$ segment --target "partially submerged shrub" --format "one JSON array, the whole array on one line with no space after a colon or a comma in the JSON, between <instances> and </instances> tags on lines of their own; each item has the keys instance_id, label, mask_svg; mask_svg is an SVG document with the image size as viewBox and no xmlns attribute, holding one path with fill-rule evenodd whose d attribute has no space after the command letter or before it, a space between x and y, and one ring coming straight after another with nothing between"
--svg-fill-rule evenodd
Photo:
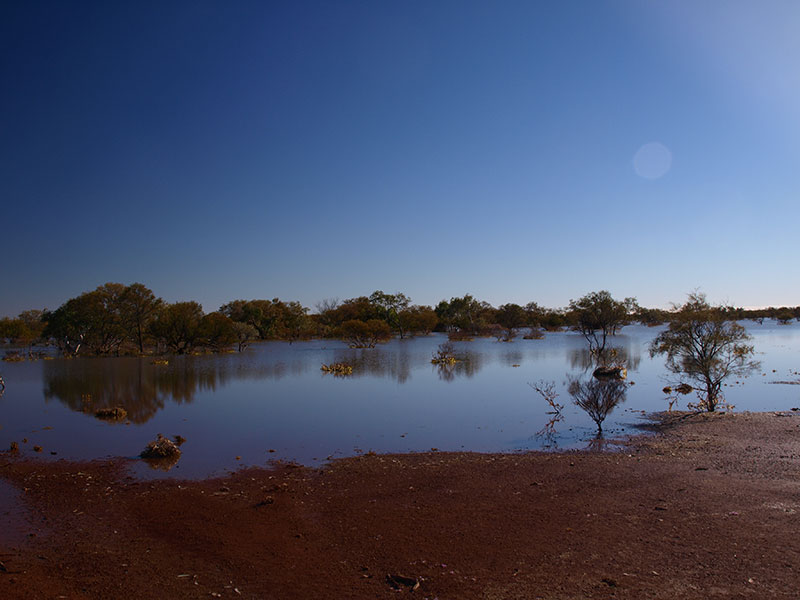
<instances>
[{"instance_id":1,"label":"partially submerged shrub","mask_svg":"<svg viewBox=\"0 0 800 600\"><path fill-rule=\"evenodd\" d=\"M439 345L437 352L433 356L431 363L441 365L452 365L459 361L455 356L455 349L452 343L448 341Z\"/></svg>"},{"instance_id":2,"label":"partially submerged shrub","mask_svg":"<svg viewBox=\"0 0 800 600\"><path fill-rule=\"evenodd\" d=\"M384 321L377 319L372 319L365 321L357 319L346 320L338 329L337 332L339 336L347 341L352 348L373 348L378 343L388 341L392 336L392 331L388 324Z\"/></svg>"},{"instance_id":3,"label":"partially submerged shrub","mask_svg":"<svg viewBox=\"0 0 800 600\"><path fill-rule=\"evenodd\" d=\"M332 363L328 365L324 364L321 366L321 370L325 373L331 373L335 376L345 376L353 374L353 366L349 364L345 363Z\"/></svg>"},{"instance_id":4,"label":"partially submerged shrub","mask_svg":"<svg viewBox=\"0 0 800 600\"><path fill-rule=\"evenodd\" d=\"M600 366L595 369L592 376L598 379L617 379L619 380L627 378L627 369L620 366Z\"/></svg>"},{"instance_id":5,"label":"partially submerged shrub","mask_svg":"<svg viewBox=\"0 0 800 600\"><path fill-rule=\"evenodd\" d=\"M177 444L165 437L159 433L157 439L148 443L144 450L141 452L140 457L146 459L162 459L175 458L181 456L181 451Z\"/></svg>"},{"instance_id":6,"label":"partially submerged shrub","mask_svg":"<svg viewBox=\"0 0 800 600\"><path fill-rule=\"evenodd\" d=\"M99 419L113 421L119 421L127 418L127 411L123 408L118 406L116 407L110 407L98 409L95 413L95 417Z\"/></svg>"}]
</instances>

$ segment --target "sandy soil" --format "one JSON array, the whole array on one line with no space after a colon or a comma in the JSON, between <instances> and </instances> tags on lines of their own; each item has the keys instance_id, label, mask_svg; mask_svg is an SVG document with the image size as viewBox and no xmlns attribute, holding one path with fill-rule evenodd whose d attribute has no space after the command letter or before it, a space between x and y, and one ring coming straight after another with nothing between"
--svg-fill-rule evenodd
<instances>
[{"instance_id":1,"label":"sandy soil","mask_svg":"<svg viewBox=\"0 0 800 600\"><path fill-rule=\"evenodd\" d=\"M659 435L635 438L623 452L497 455L450 453L364 456L337 461L322 470L283 466L274 470L249 469L226 478L199 482L137 481L127 475L125 460L88 464L46 463L24 456L0 455L0 480L18 490L20 506L14 506L6 484L0 533L0 598L400 598L562 599L571 598L797 598L800 593L800 415L793 412L727 415L664 414L652 425Z\"/></svg>"}]
</instances>

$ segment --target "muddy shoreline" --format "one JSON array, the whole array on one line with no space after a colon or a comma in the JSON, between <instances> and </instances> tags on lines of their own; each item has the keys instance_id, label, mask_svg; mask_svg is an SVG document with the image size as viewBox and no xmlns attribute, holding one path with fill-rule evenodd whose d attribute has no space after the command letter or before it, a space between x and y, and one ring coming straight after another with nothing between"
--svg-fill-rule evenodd
<instances>
[{"instance_id":1,"label":"muddy shoreline","mask_svg":"<svg viewBox=\"0 0 800 600\"><path fill-rule=\"evenodd\" d=\"M661 414L648 426L658 434L631 438L627 451L506 454L438 453L363 456L339 460L319 469L281 465L273 469L246 469L229 476L201 481L139 481L128 475L125 459L86 463L52 462L0 453L0 598L393 598L406 593L425 598L797 598L800 559L800 415L793 412L726 415Z\"/></svg>"}]
</instances>

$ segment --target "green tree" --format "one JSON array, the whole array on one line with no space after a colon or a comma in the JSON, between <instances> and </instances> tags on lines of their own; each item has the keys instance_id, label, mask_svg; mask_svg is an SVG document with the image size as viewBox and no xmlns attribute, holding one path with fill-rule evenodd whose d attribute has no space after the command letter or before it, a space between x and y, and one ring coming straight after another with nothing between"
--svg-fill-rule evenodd
<instances>
[{"instance_id":1,"label":"green tree","mask_svg":"<svg viewBox=\"0 0 800 600\"><path fill-rule=\"evenodd\" d=\"M404 309L398 313L398 318L404 331L408 334L418 334L427 335L435 329L439 321L435 312L431 307L415 305Z\"/></svg>"},{"instance_id":2,"label":"green tree","mask_svg":"<svg viewBox=\"0 0 800 600\"><path fill-rule=\"evenodd\" d=\"M489 322L485 315L492 307L486 302L479 301L468 294L460 298L456 297L451 298L449 302L442 300L437 306L435 310L441 322L449 329L456 328L466 333L477 335L488 326Z\"/></svg>"},{"instance_id":3,"label":"green tree","mask_svg":"<svg viewBox=\"0 0 800 600\"><path fill-rule=\"evenodd\" d=\"M201 343L215 352L221 352L231 347L237 340L237 332L231 319L219 312L214 312L203 316L199 324L198 338Z\"/></svg>"},{"instance_id":4,"label":"green tree","mask_svg":"<svg viewBox=\"0 0 800 600\"><path fill-rule=\"evenodd\" d=\"M650 347L651 356L662 354L666 356L666 366L673 373L684 376L701 390L700 407L710 412L714 411L722 398L721 388L724 380L732 375L745 376L758 367L759 363L753 360L754 347L748 343L752 338L740 324L726 319L724 310L710 305L703 294L695 293L689 295L687 302L673 311L669 326L654 339Z\"/></svg>"},{"instance_id":5,"label":"green tree","mask_svg":"<svg viewBox=\"0 0 800 600\"><path fill-rule=\"evenodd\" d=\"M258 331L252 326L246 323L233 321L233 328L236 338L238 352L244 351L252 340L258 339Z\"/></svg>"},{"instance_id":6,"label":"green tree","mask_svg":"<svg viewBox=\"0 0 800 600\"><path fill-rule=\"evenodd\" d=\"M500 306L496 312L496 321L505 331L505 339L509 342L515 335L515 330L525 326L529 321L529 315L523 307L517 304L509 303Z\"/></svg>"},{"instance_id":7,"label":"green tree","mask_svg":"<svg viewBox=\"0 0 800 600\"><path fill-rule=\"evenodd\" d=\"M69 300L52 312L46 311L43 317L47 323L43 333L44 338L55 342L61 352L66 356L74 356L79 353L90 330L90 321L86 314L86 307L82 297L76 297Z\"/></svg>"},{"instance_id":8,"label":"green tree","mask_svg":"<svg viewBox=\"0 0 800 600\"><path fill-rule=\"evenodd\" d=\"M387 322L392 329L398 331L400 338L403 339L406 332L404 326L404 322L399 316L401 312L409 307L411 299L404 294L398 292L395 294L386 294L379 289L369 296L370 303L377 307L377 311L381 318Z\"/></svg>"},{"instance_id":9,"label":"green tree","mask_svg":"<svg viewBox=\"0 0 800 600\"><path fill-rule=\"evenodd\" d=\"M388 340L392 337L391 329L385 321L378 319L372 319L365 321L354 319L343 322L338 329L338 335L350 343L351 347L360 348L373 348L377 343Z\"/></svg>"},{"instance_id":10,"label":"green tree","mask_svg":"<svg viewBox=\"0 0 800 600\"><path fill-rule=\"evenodd\" d=\"M171 350L179 355L190 352L200 339L201 335L200 323L203 317L203 310L199 303L191 301L189 302L177 302L163 306L151 324L151 332Z\"/></svg>"},{"instance_id":11,"label":"green tree","mask_svg":"<svg viewBox=\"0 0 800 600\"><path fill-rule=\"evenodd\" d=\"M615 335L620 328L630 322L630 317L636 306L636 298L627 298L623 301L616 301L608 291L591 292L577 300L570 300L569 309L575 322L574 329L582 334L588 342L590 351L602 361L605 357L607 339L609 335Z\"/></svg>"},{"instance_id":12,"label":"green tree","mask_svg":"<svg viewBox=\"0 0 800 600\"><path fill-rule=\"evenodd\" d=\"M122 323L128 337L138 348L140 353L143 353L146 336L149 326L164 303L162 299L156 297L152 291L141 283L132 283L122 292L120 300L120 307Z\"/></svg>"}]
</instances>

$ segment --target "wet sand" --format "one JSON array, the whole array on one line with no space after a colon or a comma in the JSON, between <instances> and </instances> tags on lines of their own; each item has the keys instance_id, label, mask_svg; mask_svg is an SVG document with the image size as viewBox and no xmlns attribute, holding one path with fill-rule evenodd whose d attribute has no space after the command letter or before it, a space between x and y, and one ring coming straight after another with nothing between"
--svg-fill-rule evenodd
<instances>
[{"instance_id":1,"label":"wet sand","mask_svg":"<svg viewBox=\"0 0 800 600\"><path fill-rule=\"evenodd\" d=\"M272 469L247 469L225 478L196 481L137 481L127 474L125 459L89 463L45 462L28 455L0 454L0 571L0 598L395 598L408 594L417 598L544 599L591 598L797 598L800 581L800 414L790 412L726 415L663 414L652 423L657 435L633 438L624 451L519 454L429 453L405 455L368 455L340 460L320 469L282 465ZM10 498L8 484L20 492Z\"/></svg>"}]
</instances>

